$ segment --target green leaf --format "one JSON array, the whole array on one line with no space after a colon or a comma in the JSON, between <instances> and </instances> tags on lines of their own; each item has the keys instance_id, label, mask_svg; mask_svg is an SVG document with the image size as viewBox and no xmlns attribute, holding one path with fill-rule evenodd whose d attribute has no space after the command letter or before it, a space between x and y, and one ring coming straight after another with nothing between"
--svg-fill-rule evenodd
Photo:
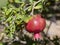
<instances>
[{"instance_id":1,"label":"green leaf","mask_svg":"<svg viewBox=\"0 0 60 45\"><path fill-rule=\"evenodd\" d=\"M23 19L25 23L29 23L28 22L31 18L31 16L24 16L24 19Z\"/></svg>"},{"instance_id":2,"label":"green leaf","mask_svg":"<svg viewBox=\"0 0 60 45\"><path fill-rule=\"evenodd\" d=\"M19 19L23 17L23 15L17 14L16 15L16 19Z\"/></svg>"},{"instance_id":3,"label":"green leaf","mask_svg":"<svg viewBox=\"0 0 60 45\"><path fill-rule=\"evenodd\" d=\"M25 15L16 14L16 21L14 21L18 24L16 25L21 24L22 20L23 22L24 16Z\"/></svg>"},{"instance_id":4,"label":"green leaf","mask_svg":"<svg viewBox=\"0 0 60 45\"><path fill-rule=\"evenodd\" d=\"M21 22L17 20L15 21L17 24L18 26Z\"/></svg>"},{"instance_id":5,"label":"green leaf","mask_svg":"<svg viewBox=\"0 0 60 45\"><path fill-rule=\"evenodd\" d=\"M30 0L28 1L32 3L33 1L34 0Z\"/></svg>"},{"instance_id":6,"label":"green leaf","mask_svg":"<svg viewBox=\"0 0 60 45\"><path fill-rule=\"evenodd\" d=\"M11 21L12 17L11 15L5 22L5 23Z\"/></svg>"},{"instance_id":7,"label":"green leaf","mask_svg":"<svg viewBox=\"0 0 60 45\"><path fill-rule=\"evenodd\" d=\"M13 38L13 35L15 31L15 24L16 23L12 22L9 27L10 27L10 30L8 36L11 38Z\"/></svg>"},{"instance_id":8,"label":"green leaf","mask_svg":"<svg viewBox=\"0 0 60 45\"><path fill-rule=\"evenodd\" d=\"M21 7L24 7L25 3L23 3L22 2Z\"/></svg>"},{"instance_id":9,"label":"green leaf","mask_svg":"<svg viewBox=\"0 0 60 45\"><path fill-rule=\"evenodd\" d=\"M44 7L42 5L38 5L33 8L35 9L40 9Z\"/></svg>"},{"instance_id":10,"label":"green leaf","mask_svg":"<svg viewBox=\"0 0 60 45\"><path fill-rule=\"evenodd\" d=\"M29 6L28 9L28 11L31 11L32 10L32 6Z\"/></svg>"},{"instance_id":11,"label":"green leaf","mask_svg":"<svg viewBox=\"0 0 60 45\"><path fill-rule=\"evenodd\" d=\"M14 22L18 24L17 25L21 24L23 20L24 19L19 19L21 20L17 20Z\"/></svg>"},{"instance_id":12,"label":"green leaf","mask_svg":"<svg viewBox=\"0 0 60 45\"><path fill-rule=\"evenodd\" d=\"M7 8L6 7L2 7L4 14L7 10Z\"/></svg>"},{"instance_id":13,"label":"green leaf","mask_svg":"<svg viewBox=\"0 0 60 45\"><path fill-rule=\"evenodd\" d=\"M6 11L6 15L10 15L9 14L12 10L12 8L11 8Z\"/></svg>"},{"instance_id":14,"label":"green leaf","mask_svg":"<svg viewBox=\"0 0 60 45\"><path fill-rule=\"evenodd\" d=\"M16 3L20 3L20 0L15 0Z\"/></svg>"}]
</instances>

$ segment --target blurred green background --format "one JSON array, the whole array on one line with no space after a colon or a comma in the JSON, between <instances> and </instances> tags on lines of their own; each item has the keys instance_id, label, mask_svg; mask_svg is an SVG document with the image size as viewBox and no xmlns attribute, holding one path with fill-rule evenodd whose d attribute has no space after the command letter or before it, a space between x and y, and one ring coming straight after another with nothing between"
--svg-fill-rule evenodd
<instances>
[{"instance_id":1,"label":"blurred green background","mask_svg":"<svg viewBox=\"0 0 60 45\"><path fill-rule=\"evenodd\" d=\"M6 6L8 0L0 0L0 8L4 6Z\"/></svg>"}]
</instances>

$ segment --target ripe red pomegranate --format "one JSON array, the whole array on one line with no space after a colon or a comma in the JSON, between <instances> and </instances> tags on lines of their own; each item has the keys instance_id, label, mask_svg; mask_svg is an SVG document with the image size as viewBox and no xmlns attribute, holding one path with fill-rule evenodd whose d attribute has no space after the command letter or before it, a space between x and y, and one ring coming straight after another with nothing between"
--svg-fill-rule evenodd
<instances>
[{"instance_id":1,"label":"ripe red pomegranate","mask_svg":"<svg viewBox=\"0 0 60 45\"><path fill-rule=\"evenodd\" d=\"M29 21L26 26L26 30L29 32L34 33L34 38L37 39L38 39L40 35L39 32L43 31L46 25L46 23L45 19L40 16L42 15L37 14L33 16L32 17Z\"/></svg>"}]
</instances>

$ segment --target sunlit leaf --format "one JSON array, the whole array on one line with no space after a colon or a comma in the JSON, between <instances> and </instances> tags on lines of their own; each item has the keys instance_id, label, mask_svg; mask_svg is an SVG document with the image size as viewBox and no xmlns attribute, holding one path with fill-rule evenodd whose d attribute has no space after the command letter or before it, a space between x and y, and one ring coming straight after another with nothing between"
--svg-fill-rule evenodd
<instances>
[{"instance_id":1,"label":"sunlit leaf","mask_svg":"<svg viewBox=\"0 0 60 45\"><path fill-rule=\"evenodd\" d=\"M7 22L11 21L12 17L11 15L5 22Z\"/></svg>"},{"instance_id":2,"label":"sunlit leaf","mask_svg":"<svg viewBox=\"0 0 60 45\"><path fill-rule=\"evenodd\" d=\"M38 5L33 8L35 9L40 9L44 6L40 5Z\"/></svg>"},{"instance_id":3,"label":"sunlit leaf","mask_svg":"<svg viewBox=\"0 0 60 45\"><path fill-rule=\"evenodd\" d=\"M28 0L32 3L34 1L32 0Z\"/></svg>"},{"instance_id":4,"label":"sunlit leaf","mask_svg":"<svg viewBox=\"0 0 60 45\"><path fill-rule=\"evenodd\" d=\"M24 17L24 22L27 23L28 23L28 21L33 17L29 16L28 17Z\"/></svg>"},{"instance_id":5,"label":"sunlit leaf","mask_svg":"<svg viewBox=\"0 0 60 45\"><path fill-rule=\"evenodd\" d=\"M6 15L8 15L12 10L12 8L11 8L6 11Z\"/></svg>"},{"instance_id":6,"label":"sunlit leaf","mask_svg":"<svg viewBox=\"0 0 60 45\"><path fill-rule=\"evenodd\" d=\"M23 17L23 15L17 14L16 15L16 19L19 19Z\"/></svg>"},{"instance_id":7,"label":"sunlit leaf","mask_svg":"<svg viewBox=\"0 0 60 45\"><path fill-rule=\"evenodd\" d=\"M28 11L31 11L32 9L32 7L30 5L28 8Z\"/></svg>"},{"instance_id":8,"label":"sunlit leaf","mask_svg":"<svg viewBox=\"0 0 60 45\"><path fill-rule=\"evenodd\" d=\"M20 3L20 0L15 0L16 3Z\"/></svg>"}]
</instances>

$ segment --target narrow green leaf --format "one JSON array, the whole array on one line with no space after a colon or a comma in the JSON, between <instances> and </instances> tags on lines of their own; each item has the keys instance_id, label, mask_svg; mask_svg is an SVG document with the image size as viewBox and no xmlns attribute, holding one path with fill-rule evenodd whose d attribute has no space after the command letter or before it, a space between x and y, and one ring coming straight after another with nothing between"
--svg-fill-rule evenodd
<instances>
[{"instance_id":1,"label":"narrow green leaf","mask_svg":"<svg viewBox=\"0 0 60 45\"><path fill-rule=\"evenodd\" d=\"M19 19L23 17L23 15L17 14L16 15L16 19Z\"/></svg>"},{"instance_id":2,"label":"narrow green leaf","mask_svg":"<svg viewBox=\"0 0 60 45\"><path fill-rule=\"evenodd\" d=\"M32 6L29 6L28 9L28 11L31 11L32 10Z\"/></svg>"},{"instance_id":3,"label":"narrow green leaf","mask_svg":"<svg viewBox=\"0 0 60 45\"><path fill-rule=\"evenodd\" d=\"M42 5L38 5L33 8L35 9L39 9L43 7Z\"/></svg>"},{"instance_id":4,"label":"narrow green leaf","mask_svg":"<svg viewBox=\"0 0 60 45\"><path fill-rule=\"evenodd\" d=\"M12 8L11 8L6 11L6 15L8 15L12 10Z\"/></svg>"},{"instance_id":5,"label":"narrow green leaf","mask_svg":"<svg viewBox=\"0 0 60 45\"><path fill-rule=\"evenodd\" d=\"M5 22L7 22L11 21L12 17L11 15Z\"/></svg>"}]
</instances>

